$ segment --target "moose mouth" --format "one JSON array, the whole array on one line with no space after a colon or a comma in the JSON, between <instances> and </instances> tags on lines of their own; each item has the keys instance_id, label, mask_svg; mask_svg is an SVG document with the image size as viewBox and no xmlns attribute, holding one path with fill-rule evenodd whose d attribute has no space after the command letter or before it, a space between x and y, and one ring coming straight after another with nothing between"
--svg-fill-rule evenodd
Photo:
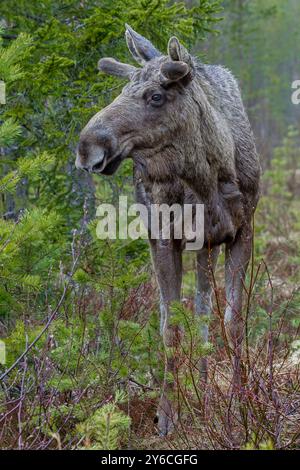
<instances>
[{"instance_id":1,"label":"moose mouth","mask_svg":"<svg viewBox=\"0 0 300 470\"><path fill-rule=\"evenodd\" d=\"M122 161L121 155L117 155L116 157L111 160L111 161L107 162L107 157L105 156L103 160L93 166L91 172L97 174L101 174L110 176L111 175L115 173Z\"/></svg>"}]
</instances>

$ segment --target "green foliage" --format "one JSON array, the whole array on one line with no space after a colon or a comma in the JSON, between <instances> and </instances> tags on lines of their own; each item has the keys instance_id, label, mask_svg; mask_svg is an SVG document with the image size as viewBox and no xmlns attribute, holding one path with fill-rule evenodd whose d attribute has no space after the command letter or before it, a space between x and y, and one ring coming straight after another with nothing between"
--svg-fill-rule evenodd
<instances>
[{"instance_id":1,"label":"green foliage","mask_svg":"<svg viewBox=\"0 0 300 470\"><path fill-rule=\"evenodd\" d=\"M16 138L17 137L21 134L21 127L11 118L9 118L1 125L0 130L0 146L6 146L12 144Z\"/></svg>"},{"instance_id":2,"label":"green foliage","mask_svg":"<svg viewBox=\"0 0 300 470\"><path fill-rule=\"evenodd\" d=\"M7 353L6 357L8 366L12 365L19 356L23 353L26 348L35 338L39 333L42 327L37 327L26 329L24 322L22 320L18 320L15 325L14 329L10 336L5 340L6 349ZM39 348L43 343L43 339L36 344L36 351L39 352Z\"/></svg>"},{"instance_id":3,"label":"green foliage","mask_svg":"<svg viewBox=\"0 0 300 470\"><path fill-rule=\"evenodd\" d=\"M52 157L46 153L40 155L32 158L21 158L17 161L16 165L16 169L6 174L0 181L0 189L3 193L8 192L14 191L19 183L22 183L22 179L27 178L36 183L40 182L43 174L50 166L54 161L53 157Z\"/></svg>"},{"instance_id":4,"label":"green foliage","mask_svg":"<svg viewBox=\"0 0 300 470\"><path fill-rule=\"evenodd\" d=\"M21 33L18 38L9 45L9 47L2 47L0 42L0 79L9 84L14 81L19 80L25 76L24 72L21 68L21 64L28 56L30 52L31 43L32 41L29 35Z\"/></svg>"},{"instance_id":5,"label":"green foliage","mask_svg":"<svg viewBox=\"0 0 300 470\"><path fill-rule=\"evenodd\" d=\"M258 450L264 451L271 450L275 450L274 448L274 444L271 439L265 442L261 442L257 443L257 439L253 435L253 440L246 445L244 449L245 450L251 450L249 451Z\"/></svg>"},{"instance_id":6,"label":"green foliage","mask_svg":"<svg viewBox=\"0 0 300 470\"><path fill-rule=\"evenodd\" d=\"M118 408L118 403L124 401L124 395L117 393L114 401L104 405L85 421L77 426L77 429L81 437L84 437L84 450L115 450L119 448L121 439L124 439L124 435L129 428L130 424L130 418Z\"/></svg>"},{"instance_id":7,"label":"green foliage","mask_svg":"<svg viewBox=\"0 0 300 470\"><path fill-rule=\"evenodd\" d=\"M42 290L50 269L58 263L61 247L58 243L58 236L61 219L55 211L47 211L42 208L36 208L32 211L24 210L19 215L17 221L0 219L0 314L2 318L13 320L22 313L23 315L34 306L38 314L40 308L44 309L44 295L37 303L37 296ZM45 153L38 155L32 155L19 159L15 162L13 171L4 171L5 175L0 179L0 188L2 195L2 207L4 212L6 208L5 199L8 193L15 193L26 177L26 181L36 182L40 181L42 172L54 161L49 155ZM24 77L21 65L24 60L28 58L31 41L27 35L21 35L7 48L0 46L0 78L10 83ZM21 136L21 127L13 117L9 117L2 122L0 129L0 146L8 148ZM6 154L1 163L4 168L12 167L13 163ZM0 119L6 116L5 112L0 115ZM51 259L49 255L49 249L52 253Z\"/></svg>"},{"instance_id":8,"label":"green foliage","mask_svg":"<svg viewBox=\"0 0 300 470\"><path fill-rule=\"evenodd\" d=\"M61 221L58 215L54 212L45 213L42 209L36 209L29 212L25 212L20 218L18 223L1 220L0 225L1 244L0 257L0 276L1 282L0 305L0 315L12 319L21 313L29 312L33 306L39 314L39 308L45 309L43 305L45 298L43 294L44 285L47 280L49 270L58 267L61 251L61 247L57 238L57 234ZM51 257L49 257L49 249L51 249ZM40 298L36 297L40 291Z\"/></svg>"}]
</instances>

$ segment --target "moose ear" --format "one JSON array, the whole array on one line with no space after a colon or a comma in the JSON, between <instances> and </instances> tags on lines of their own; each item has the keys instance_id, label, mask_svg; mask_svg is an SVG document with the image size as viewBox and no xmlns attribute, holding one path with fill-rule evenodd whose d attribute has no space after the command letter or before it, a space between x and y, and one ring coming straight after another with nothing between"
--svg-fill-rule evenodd
<instances>
[{"instance_id":1,"label":"moose ear","mask_svg":"<svg viewBox=\"0 0 300 470\"><path fill-rule=\"evenodd\" d=\"M161 72L164 78L172 82L178 81L182 79L187 76L190 72L190 67L185 63L181 61L172 61L164 63L161 67Z\"/></svg>"},{"instance_id":2,"label":"moose ear","mask_svg":"<svg viewBox=\"0 0 300 470\"><path fill-rule=\"evenodd\" d=\"M125 24L126 28L125 36L128 48L131 53L133 57L139 64L144 65L145 62L149 61L154 58L161 56L161 53L155 48L151 42L139 34L134 31L129 25Z\"/></svg>"},{"instance_id":3,"label":"moose ear","mask_svg":"<svg viewBox=\"0 0 300 470\"><path fill-rule=\"evenodd\" d=\"M192 60L191 56L185 47L184 47L175 36L170 38L168 45L168 53L171 60L184 62L189 65L192 66Z\"/></svg>"},{"instance_id":4,"label":"moose ear","mask_svg":"<svg viewBox=\"0 0 300 470\"><path fill-rule=\"evenodd\" d=\"M103 58L99 60L98 65L98 69L103 72L107 74L119 77L127 78L131 78L132 74L137 70L137 68L131 65L119 62L112 58Z\"/></svg>"}]
</instances>

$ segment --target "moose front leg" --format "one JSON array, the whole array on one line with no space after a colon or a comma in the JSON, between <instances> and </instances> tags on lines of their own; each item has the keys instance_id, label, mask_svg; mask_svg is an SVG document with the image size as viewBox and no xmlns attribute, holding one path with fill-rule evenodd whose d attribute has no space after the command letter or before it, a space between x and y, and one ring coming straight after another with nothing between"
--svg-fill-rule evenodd
<instances>
[{"instance_id":1,"label":"moose front leg","mask_svg":"<svg viewBox=\"0 0 300 470\"><path fill-rule=\"evenodd\" d=\"M213 288L212 290L213 281L212 277L214 274L220 250L220 246L216 246L211 249L203 248L197 255L197 289L195 306L196 308L196 314L200 316L210 316L212 308L212 298ZM207 358L202 358L200 362L200 375L206 382L207 378ZM202 328L202 339L204 342L208 342L208 326L206 323Z\"/></svg>"},{"instance_id":2,"label":"moose front leg","mask_svg":"<svg viewBox=\"0 0 300 470\"><path fill-rule=\"evenodd\" d=\"M178 416L174 400L174 396L176 387L176 358L175 352L180 340L181 332L179 327L170 324L170 307L172 302L180 300L181 295L182 273L182 251L181 240L174 240L150 240L153 263L160 292L161 326L161 332L164 343L166 356L165 363L164 378L158 410L158 427L161 435L167 435L173 428Z\"/></svg>"},{"instance_id":3,"label":"moose front leg","mask_svg":"<svg viewBox=\"0 0 300 470\"><path fill-rule=\"evenodd\" d=\"M241 229L233 243L226 245L225 277L226 283L226 297L225 326L228 342L231 349L233 361L233 383L234 387L239 387L241 379L241 364L242 344L244 337L244 324L242 314L242 302L244 283L247 269L251 255L252 247L252 229L249 224Z\"/></svg>"}]
</instances>

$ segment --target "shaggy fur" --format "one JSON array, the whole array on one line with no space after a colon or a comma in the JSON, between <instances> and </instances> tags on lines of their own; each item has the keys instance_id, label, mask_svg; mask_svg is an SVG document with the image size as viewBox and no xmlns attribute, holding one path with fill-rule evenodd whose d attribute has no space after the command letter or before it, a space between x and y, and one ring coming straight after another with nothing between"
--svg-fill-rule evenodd
<instances>
[{"instance_id":1,"label":"shaggy fur","mask_svg":"<svg viewBox=\"0 0 300 470\"><path fill-rule=\"evenodd\" d=\"M109 59L102 59L99 64L100 69L106 73L129 78L129 82L114 102L94 116L81 133L76 165L87 170L108 175L116 171L122 160L130 156L134 161L134 177L137 201L148 206L152 203L163 204L203 203L205 207L205 244L197 259L198 281L196 309L198 314L209 314L212 294L210 275L215 266L220 245L226 243L226 285L227 303L225 321L234 356L234 371L238 375L243 333L241 314L243 281L251 252L251 218L258 202L259 192L260 166L250 125L244 109L238 85L231 73L223 67L202 64L194 59L175 37L170 39L167 56L161 55L149 41L127 26L126 37L129 49L142 68L138 68ZM150 240L153 262L161 294L161 327L166 346L174 346L178 333L168 323L171 302L180 299L182 272L182 252L185 242L176 240ZM171 428L176 415L168 396L170 385L165 383L159 408L159 428L165 435ZM174 360L169 359L168 368L171 372L175 366ZM206 372L204 363L201 368Z\"/></svg>"}]
</instances>

